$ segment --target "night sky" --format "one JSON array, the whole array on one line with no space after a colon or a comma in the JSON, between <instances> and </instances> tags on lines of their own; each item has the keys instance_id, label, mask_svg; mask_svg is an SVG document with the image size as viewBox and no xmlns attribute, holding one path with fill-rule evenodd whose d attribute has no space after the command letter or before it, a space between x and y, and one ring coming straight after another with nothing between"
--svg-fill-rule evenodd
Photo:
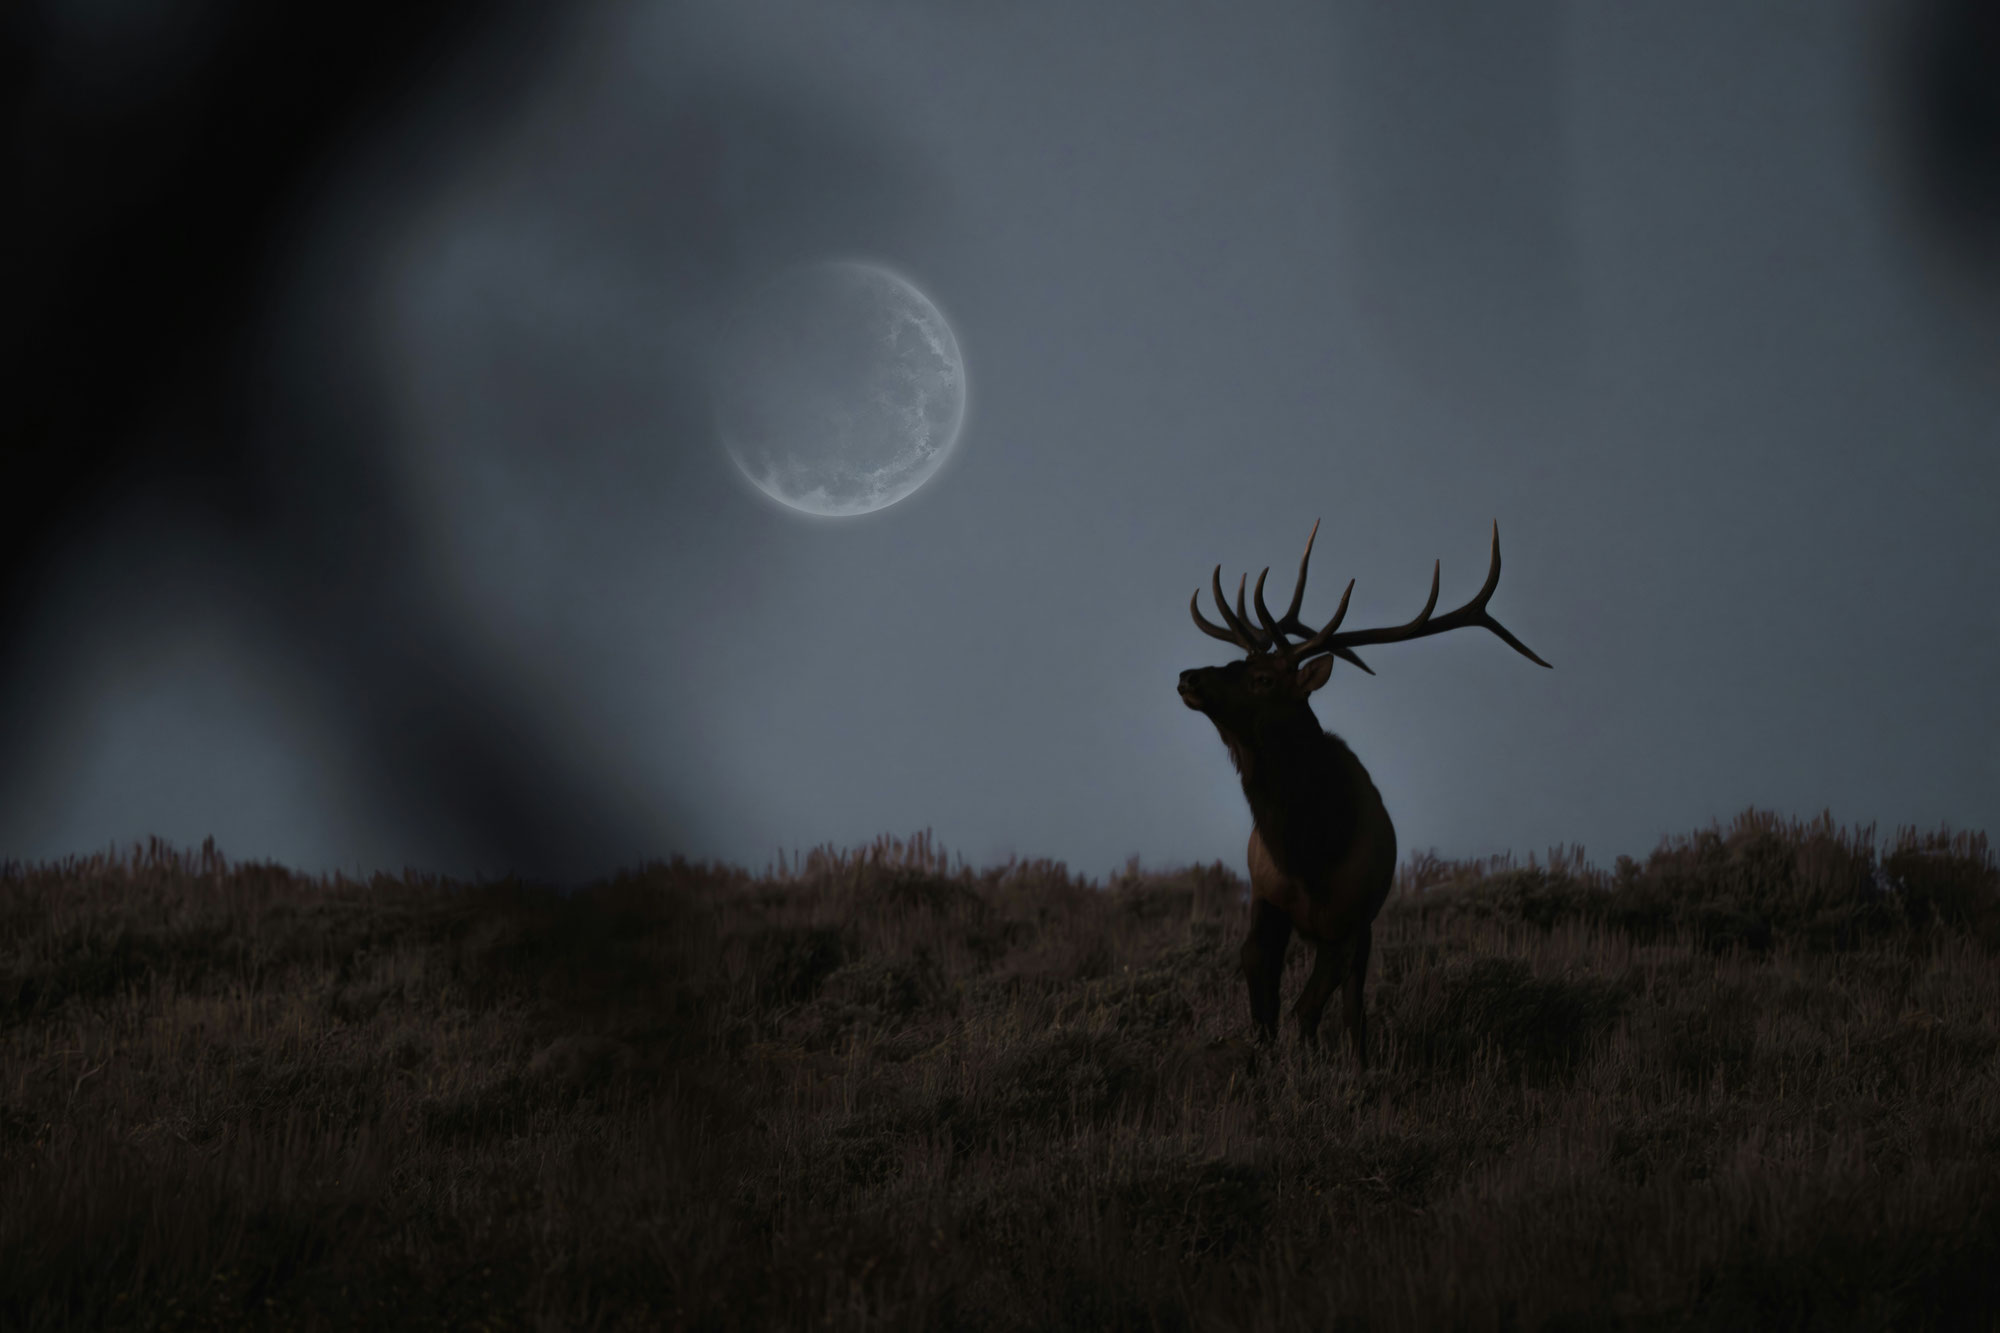
<instances>
[{"instance_id":1,"label":"night sky","mask_svg":"<svg viewBox=\"0 0 2000 1333\"><path fill-rule=\"evenodd\" d=\"M581 875L676 853L761 867L778 851L925 829L971 862L1049 855L1086 872L1242 857L1251 817L1214 728L1175 697L1177 672L1227 658L1186 613L1194 588L1271 565L1281 607L1308 530L1321 523L1304 616L1317 625L1355 578L1349 627L1410 618L1442 558L1441 611L1478 590L1495 519L1506 564L1490 611L1555 668L1544 672L1479 630L1368 651L1372 679L1342 664L1313 706L1370 769L1406 848L1469 856L1578 842L1601 864L1753 805L1861 823L2000 828L2000 309L1995 39L1964 40L1967 6L1664 4L765 3L607 6L567 19L455 14L373 91L233 155L254 116L118 154L133 126L182 114L207 82L314 58L290 33L222 44L223 18L175 35L162 7L42 5L10 113L40 164L13 262L47 273L12 332L47 350L15 384L31 428L7 500L41 515L9 549L0 857L51 859L152 835L305 868ZM956 453L916 496L859 519L811 519L767 501L738 475L711 431L703 357L739 302L787 264L860 257L907 276L943 310L965 355L970 405ZM194 238L158 200L204 160L232 190L176 194Z\"/></svg>"}]
</instances>

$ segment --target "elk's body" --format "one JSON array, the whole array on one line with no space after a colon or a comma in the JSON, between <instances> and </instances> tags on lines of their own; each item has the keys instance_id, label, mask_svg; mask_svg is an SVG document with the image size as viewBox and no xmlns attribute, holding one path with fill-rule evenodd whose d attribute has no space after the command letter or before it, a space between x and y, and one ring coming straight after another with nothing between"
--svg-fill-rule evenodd
<instances>
[{"instance_id":1,"label":"elk's body","mask_svg":"<svg viewBox=\"0 0 2000 1333\"><path fill-rule=\"evenodd\" d=\"M1181 673L1179 688L1184 703L1212 719L1238 769L1255 824L1247 849L1253 900L1251 926L1241 954L1255 1034L1261 1042L1275 1035L1285 951L1294 930L1316 948L1315 968L1294 1010L1302 1042L1315 1044L1322 1014L1335 988L1344 985L1344 1020L1359 1062L1367 1061L1364 989L1373 922L1393 883L1397 854L1394 826L1368 773L1343 741L1320 727L1307 699L1329 679L1336 655L1368 671L1352 650L1355 646L1399 641L1475 624L1490 629L1530 659L1548 666L1483 611L1499 579L1497 523L1489 579L1471 603L1435 620L1437 571L1425 610L1405 626L1335 633L1345 614L1352 581L1331 622L1315 632L1297 619L1314 537L1309 539L1290 609L1273 619L1263 600L1264 573L1253 600L1261 628L1249 620L1241 581L1233 612L1222 592L1219 566L1210 585L1228 628L1213 626L1191 601L1194 620L1205 633L1245 649L1245 659Z\"/></svg>"}]
</instances>

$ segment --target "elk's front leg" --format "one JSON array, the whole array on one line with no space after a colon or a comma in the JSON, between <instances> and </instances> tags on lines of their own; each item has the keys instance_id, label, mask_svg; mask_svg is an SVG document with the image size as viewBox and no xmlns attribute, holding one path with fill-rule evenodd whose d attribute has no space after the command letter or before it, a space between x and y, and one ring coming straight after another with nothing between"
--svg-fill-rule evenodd
<instances>
[{"instance_id":1,"label":"elk's front leg","mask_svg":"<svg viewBox=\"0 0 2000 1333\"><path fill-rule=\"evenodd\" d=\"M1347 1031L1360 1067L1365 1070L1368 1066L1366 1017L1364 998L1365 980L1371 947L1372 923L1363 926L1354 947L1353 957L1345 979L1344 1000L1344 1014Z\"/></svg>"},{"instance_id":2,"label":"elk's front leg","mask_svg":"<svg viewBox=\"0 0 2000 1333\"><path fill-rule=\"evenodd\" d=\"M1286 948L1294 925L1286 913L1263 899L1253 899L1250 932L1241 951L1242 968L1247 983L1254 1035L1261 1045L1275 1037L1280 1005L1279 995Z\"/></svg>"}]
</instances>

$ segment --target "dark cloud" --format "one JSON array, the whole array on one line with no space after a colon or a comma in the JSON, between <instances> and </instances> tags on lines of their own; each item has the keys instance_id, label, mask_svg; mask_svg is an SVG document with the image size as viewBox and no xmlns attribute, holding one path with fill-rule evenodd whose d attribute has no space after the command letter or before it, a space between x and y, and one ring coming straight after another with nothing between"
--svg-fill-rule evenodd
<instances>
[{"instance_id":1,"label":"dark cloud","mask_svg":"<svg viewBox=\"0 0 2000 1333\"><path fill-rule=\"evenodd\" d=\"M497 127L511 127L576 43L600 39L583 8L424 0L415 3L271 5L217 1L188 8L47 3L18 13L10 39L9 285L6 396L14 423L0 474L9 520L0 526L0 746L16 796L39 785L63 657L30 650L84 634L128 593L151 604L220 599L279 645L277 662L339 737L369 819L412 855L452 865L566 875L673 848L676 822L618 754L580 746L506 655L482 640L427 558L434 523L396 468L398 422L356 304L383 243L446 180L480 171ZM620 228L648 227L642 254L672 299L711 308L747 270L806 244L840 243L906 203L894 175L835 110L790 92L729 83L669 57L658 73L674 86L643 126L591 136L589 150L623 158L624 171L569 160L561 205L571 221L615 245ZM666 389L650 410L693 430L699 375L685 365L663 367ZM123 573L93 584L55 575L78 560ZM585 396L544 404L573 433ZM564 432L534 442L545 466L564 457ZM676 452L667 451L646 481L674 487Z\"/></svg>"}]
</instances>

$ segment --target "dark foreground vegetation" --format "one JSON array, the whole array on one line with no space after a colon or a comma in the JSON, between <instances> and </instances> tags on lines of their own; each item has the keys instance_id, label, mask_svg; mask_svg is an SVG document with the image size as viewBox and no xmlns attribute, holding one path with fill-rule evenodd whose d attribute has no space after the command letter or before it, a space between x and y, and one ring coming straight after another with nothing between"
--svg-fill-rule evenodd
<instances>
[{"instance_id":1,"label":"dark foreground vegetation","mask_svg":"<svg viewBox=\"0 0 2000 1333\"><path fill-rule=\"evenodd\" d=\"M2000 882L1982 836L1905 833L1878 852L1871 833L1752 814L1603 872L1560 850L1541 863L1413 861L1378 925L1370 996L1377 1067L1300 1056L1291 1035L1249 1076L1236 954L1246 917L1241 880L1222 867L1123 876L1100 888L1050 863L955 869L921 837L753 876L699 865L655 866L566 898L527 884L324 880L163 849L0 873L0 1326L34 1329L270 1327L1159 1329L1844 1328L1992 1326L2000 1306Z\"/></svg>"}]
</instances>

